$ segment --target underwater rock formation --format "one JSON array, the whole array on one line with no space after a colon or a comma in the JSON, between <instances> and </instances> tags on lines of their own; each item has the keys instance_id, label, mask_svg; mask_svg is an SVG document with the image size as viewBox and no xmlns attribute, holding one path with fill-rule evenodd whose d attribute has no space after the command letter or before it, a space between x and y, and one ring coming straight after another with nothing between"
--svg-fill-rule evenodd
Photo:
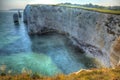
<instances>
[{"instance_id":1,"label":"underwater rock formation","mask_svg":"<svg viewBox=\"0 0 120 80\"><path fill-rule=\"evenodd\" d=\"M106 67L110 67L111 65L110 60L110 56L112 57L110 54L110 48L113 42L120 34L120 15L108 14L91 11L84 10L82 9L69 7L53 5L27 5L24 11L24 23L25 21L28 25L27 29L29 34L41 34L45 32L55 31L59 33L66 34L73 42L73 44L77 46L85 52L86 54L87 55L94 58L99 61L102 65ZM116 59L115 57L114 59Z\"/></svg>"}]
</instances>

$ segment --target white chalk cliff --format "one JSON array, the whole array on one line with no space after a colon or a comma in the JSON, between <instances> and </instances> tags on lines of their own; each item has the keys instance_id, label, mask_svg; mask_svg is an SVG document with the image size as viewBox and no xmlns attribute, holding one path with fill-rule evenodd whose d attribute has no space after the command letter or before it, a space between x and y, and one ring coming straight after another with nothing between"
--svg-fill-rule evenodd
<instances>
[{"instance_id":1,"label":"white chalk cliff","mask_svg":"<svg viewBox=\"0 0 120 80\"><path fill-rule=\"evenodd\" d=\"M113 66L118 65L116 64L120 62L120 52L117 52L117 56L116 57L112 57L115 53L110 53L112 44L119 35L120 37L120 15L108 14L91 11L83 10L83 9L67 7L54 5L27 5L24 11L24 21L27 22L28 28L28 33L31 34L39 34L50 31L55 31L59 33L66 34L73 42L73 44L77 46L85 52L86 54L87 55L94 58L100 62L103 66L107 67ZM114 60L117 63L113 64ZM112 62L110 59L110 56L112 58Z\"/></svg>"}]
</instances>

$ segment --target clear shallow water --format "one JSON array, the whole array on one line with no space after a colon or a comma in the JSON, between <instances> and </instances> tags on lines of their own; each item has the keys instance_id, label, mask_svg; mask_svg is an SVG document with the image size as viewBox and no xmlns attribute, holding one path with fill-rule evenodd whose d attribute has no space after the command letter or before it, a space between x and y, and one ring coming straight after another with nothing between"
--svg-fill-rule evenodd
<instances>
[{"instance_id":1,"label":"clear shallow water","mask_svg":"<svg viewBox=\"0 0 120 80\"><path fill-rule=\"evenodd\" d=\"M14 73L21 73L23 69L33 70L31 71L34 73L36 72L45 75L51 76L60 73L70 74L69 73L77 71L83 68L97 67L95 65L96 62L92 59L87 57L76 48L71 45L69 40L64 36L59 34L52 33L44 35L36 35L29 37L26 30L26 26L22 21L22 19L20 19L20 24L19 26L15 26L13 22L12 15L15 13L13 12L0 12L0 65L5 65L7 66L6 70L10 70Z\"/></svg>"}]
</instances>

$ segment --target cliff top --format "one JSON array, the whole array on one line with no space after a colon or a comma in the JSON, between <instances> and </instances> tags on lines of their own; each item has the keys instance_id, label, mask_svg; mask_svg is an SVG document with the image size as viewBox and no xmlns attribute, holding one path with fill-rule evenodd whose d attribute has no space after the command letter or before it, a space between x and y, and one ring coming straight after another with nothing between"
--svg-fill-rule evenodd
<instances>
[{"instance_id":1,"label":"cliff top","mask_svg":"<svg viewBox=\"0 0 120 80\"><path fill-rule=\"evenodd\" d=\"M32 4L29 6L35 6L33 7L38 6L57 6L61 7L74 8L81 9L85 10L98 12L102 13L113 14L120 15L120 10L114 10L104 9L96 8L92 8L80 6L71 5L61 4L50 4L52 5L48 4Z\"/></svg>"}]
</instances>

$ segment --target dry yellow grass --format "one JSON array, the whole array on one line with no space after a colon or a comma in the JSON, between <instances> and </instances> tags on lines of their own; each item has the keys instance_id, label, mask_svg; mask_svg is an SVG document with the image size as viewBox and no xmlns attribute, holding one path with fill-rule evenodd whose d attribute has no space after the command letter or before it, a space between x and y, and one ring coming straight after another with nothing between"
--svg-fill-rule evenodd
<instances>
[{"instance_id":1,"label":"dry yellow grass","mask_svg":"<svg viewBox=\"0 0 120 80\"><path fill-rule=\"evenodd\" d=\"M114 68L116 69L108 68L97 69L85 70L81 70L81 71L77 73L73 73L68 75L64 75L62 74L55 76L51 77L41 76L37 74L29 75L31 74L23 73L18 75L14 75L14 76L7 74L9 75L2 75L1 73L0 80L120 80L120 66L118 67Z\"/></svg>"}]
</instances>

